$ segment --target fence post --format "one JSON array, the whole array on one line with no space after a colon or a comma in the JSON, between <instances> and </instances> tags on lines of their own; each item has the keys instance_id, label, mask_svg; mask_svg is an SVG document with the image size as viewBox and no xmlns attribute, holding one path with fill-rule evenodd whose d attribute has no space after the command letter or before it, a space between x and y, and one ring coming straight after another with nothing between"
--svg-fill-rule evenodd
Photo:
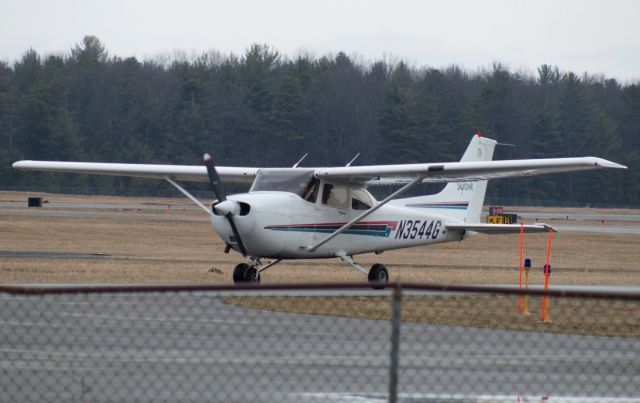
<instances>
[{"instance_id":1,"label":"fence post","mask_svg":"<svg viewBox=\"0 0 640 403\"><path fill-rule=\"evenodd\" d=\"M397 388L398 380L399 354L400 324L401 326L401 315L402 293L400 283L396 283L393 294L392 301L392 311L391 324L392 326L391 341L390 372L389 395L389 403L396 403L398 392Z\"/></svg>"}]
</instances>

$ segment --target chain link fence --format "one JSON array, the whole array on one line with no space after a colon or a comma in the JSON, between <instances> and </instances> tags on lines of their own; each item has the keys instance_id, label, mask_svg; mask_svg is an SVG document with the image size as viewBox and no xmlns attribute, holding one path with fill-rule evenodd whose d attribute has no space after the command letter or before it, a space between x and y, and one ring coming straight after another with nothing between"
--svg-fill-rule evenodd
<instances>
[{"instance_id":1,"label":"chain link fence","mask_svg":"<svg viewBox=\"0 0 640 403\"><path fill-rule=\"evenodd\" d=\"M577 401L640 401L640 294L540 293L514 294L515 290L477 287L393 286L385 290L372 290L364 286L319 285L306 287L278 286L239 289L213 286L53 288L0 287L0 402L54 401L98 402L103 401L319 402L334 401ZM546 298L545 322L540 312Z\"/></svg>"}]
</instances>

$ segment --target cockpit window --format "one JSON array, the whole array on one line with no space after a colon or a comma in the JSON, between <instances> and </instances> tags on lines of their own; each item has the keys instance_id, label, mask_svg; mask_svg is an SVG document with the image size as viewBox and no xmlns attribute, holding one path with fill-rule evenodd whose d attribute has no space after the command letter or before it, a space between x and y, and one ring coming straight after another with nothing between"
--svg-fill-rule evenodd
<instances>
[{"instance_id":1,"label":"cockpit window","mask_svg":"<svg viewBox=\"0 0 640 403\"><path fill-rule=\"evenodd\" d=\"M294 170L289 169L285 170L261 170L258 174L250 191L280 191L293 193L299 196L305 200L314 203L317 197L319 184L319 180L314 177L314 171L298 169Z\"/></svg>"},{"instance_id":2,"label":"cockpit window","mask_svg":"<svg viewBox=\"0 0 640 403\"><path fill-rule=\"evenodd\" d=\"M348 197L348 189L345 185L331 184L325 183L323 189L322 203L329 206L343 209L347 207Z\"/></svg>"},{"instance_id":3,"label":"cockpit window","mask_svg":"<svg viewBox=\"0 0 640 403\"><path fill-rule=\"evenodd\" d=\"M320 182L318 179L314 178L304 186L301 196L304 200L312 203L316 203Z\"/></svg>"},{"instance_id":4,"label":"cockpit window","mask_svg":"<svg viewBox=\"0 0 640 403\"><path fill-rule=\"evenodd\" d=\"M367 210L371 208L373 204L371 197L367 192L361 189L351 189L351 208L354 210Z\"/></svg>"}]
</instances>

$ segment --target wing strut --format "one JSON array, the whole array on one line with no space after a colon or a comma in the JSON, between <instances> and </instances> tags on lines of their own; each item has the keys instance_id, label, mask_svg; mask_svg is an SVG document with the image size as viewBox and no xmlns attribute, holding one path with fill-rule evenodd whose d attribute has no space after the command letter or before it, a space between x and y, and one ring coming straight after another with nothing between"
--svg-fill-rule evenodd
<instances>
[{"instance_id":1,"label":"wing strut","mask_svg":"<svg viewBox=\"0 0 640 403\"><path fill-rule=\"evenodd\" d=\"M306 247L306 251L312 252L329 241L355 224L371 214L384 205L398 196L404 193L413 187L422 182L424 175L420 175L414 180L396 191L377 204L375 206L359 215L320 241L310 246Z\"/></svg>"},{"instance_id":2,"label":"wing strut","mask_svg":"<svg viewBox=\"0 0 640 403\"><path fill-rule=\"evenodd\" d=\"M205 205L192 195L185 189L176 182L169 177L168 176L164 178L168 182L182 193L201 208L209 215L211 215L211 212Z\"/></svg>"}]
</instances>

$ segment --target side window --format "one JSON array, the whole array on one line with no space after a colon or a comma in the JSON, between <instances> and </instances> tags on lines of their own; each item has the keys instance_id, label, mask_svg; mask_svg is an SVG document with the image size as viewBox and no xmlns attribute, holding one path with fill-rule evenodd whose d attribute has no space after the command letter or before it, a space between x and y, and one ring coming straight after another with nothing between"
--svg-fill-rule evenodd
<instances>
[{"instance_id":1,"label":"side window","mask_svg":"<svg viewBox=\"0 0 640 403\"><path fill-rule=\"evenodd\" d=\"M315 203L317 198L319 185L319 180L314 179L307 184L302 184L302 192L301 197L308 202Z\"/></svg>"},{"instance_id":2,"label":"side window","mask_svg":"<svg viewBox=\"0 0 640 403\"><path fill-rule=\"evenodd\" d=\"M329 184L325 184L323 188L322 203L329 206L343 209L347 207L348 197L348 189L346 186Z\"/></svg>"},{"instance_id":3,"label":"side window","mask_svg":"<svg viewBox=\"0 0 640 403\"><path fill-rule=\"evenodd\" d=\"M351 189L351 208L354 210L369 210L372 206L372 202L371 198L367 192L361 189Z\"/></svg>"}]
</instances>

